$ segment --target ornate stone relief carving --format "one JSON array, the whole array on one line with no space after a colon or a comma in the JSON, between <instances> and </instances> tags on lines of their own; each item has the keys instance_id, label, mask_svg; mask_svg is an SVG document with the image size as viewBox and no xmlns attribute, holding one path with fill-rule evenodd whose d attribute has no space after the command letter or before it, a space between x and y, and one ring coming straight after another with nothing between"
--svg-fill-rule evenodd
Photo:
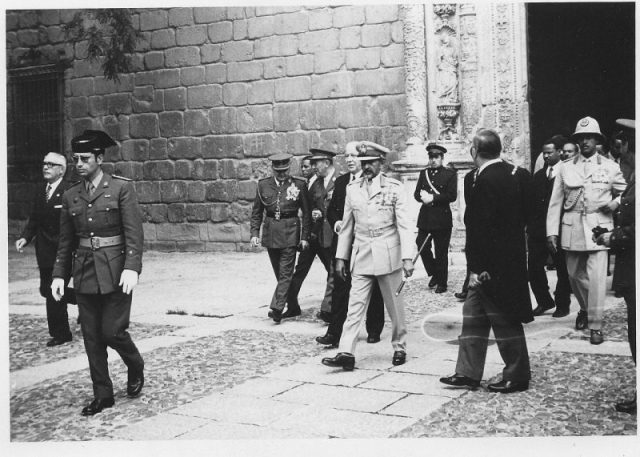
<instances>
[{"instance_id":1,"label":"ornate stone relief carving","mask_svg":"<svg viewBox=\"0 0 640 457\"><path fill-rule=\"evenodd\" d=\"M461 4L459 13L460 31L460 44L461 66L460 76L461 94L461 107L460 120L462 135L463 139L470 139L480 119L480 104L478 98L478 49L477 20L475 4Z\"/></svg>"}]
</instances>

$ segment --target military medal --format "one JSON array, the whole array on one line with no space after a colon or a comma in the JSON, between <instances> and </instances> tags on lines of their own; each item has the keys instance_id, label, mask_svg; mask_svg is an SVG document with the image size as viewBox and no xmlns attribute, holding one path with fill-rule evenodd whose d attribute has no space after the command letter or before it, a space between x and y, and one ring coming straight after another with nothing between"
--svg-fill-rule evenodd
<instances>
[{"instance_id":1,"label":"military medal","mask_svg":"<svg viewBox=\"0 0 640 457\"><path fill-rule=\"evenodd\" d=\"M280 209L280 195L281 193L279 189L276 200L276 207L274 216L275 220L280 220L281 216Z\"/></svg>"}]
</instances>

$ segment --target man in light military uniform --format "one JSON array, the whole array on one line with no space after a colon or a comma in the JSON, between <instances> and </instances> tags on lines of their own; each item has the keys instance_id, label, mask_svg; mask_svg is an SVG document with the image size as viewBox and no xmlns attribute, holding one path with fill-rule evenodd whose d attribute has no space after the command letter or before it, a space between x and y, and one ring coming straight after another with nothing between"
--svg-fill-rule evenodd
<instances>
[{"instance_id":1,"label":"man in light military uniform","mask_svg":"<svg viewBox=\"0 0 640 457\"><path fill-rule=\"evenodd\" d=\"M573 158L563 162L557 172L547 214L546 225L549 248L555 255L560 235L561 246L566 252L566 263L571 287L581 307L576 320L576 329L590 329L590 343L599 344L603 342L602 326L607 270L607 248L596 244L592 239L594 227L600 227L609 231L614 227L612 214L619 205L619 198L614 198L625 190L626 184L618 164L596 153L596 145L604 140L597 121L589 116L578 121L572 140L580 145L582 151Z\"/></svg>"},{"instance_id":2,"label":"man in light military uniform","mask_svg":"<svg viewBox=\"0 0 640 457\"><path fill-rule=\"evenodd\" d=\"M260 229L265 211L264 223L262 230L262 244L267 250L277 282L270 307L269 316L277 323L281 322L289 288L293 277L297 248L304 250L308 249L311 221L306 182L300 178L290 177L289 172L291 154L281 153L269 157L272 163L273 176L259 180L251 218L251 245L257 247L260 243ZM298 215L298 209L302 209L302 227Z\"/></svg>"},{"instance_id":3,"label":"man in light military uniform","mask_svg":"<svg viewBox=\"0 0 640 457\"><path fill-rule=\"evenodd\" d=\"M101 166L105 150L117 144L104 132L95 130L86 130L83 134L72 139L71 144L76 171L84 179L71 187L63 194L60 218L60 236L51 286L53 296L57 301L62 297L65 284L72 273L85 348L88 358L95 399L82 410L82 415L90 416L114 405L114 391L108 368L107 345L117 351L128 369L127 393L131 398L140 395L144 382L144 362L128 332L133 288L137 285L142 266L143 230L135 189L129 179L113 176L103 172Z\"/></svg>"},{"instance_id":4,"label":"man in light military uniform","mask_svg":"<svg viewBox=\"0 0 640 457\"><path fill-rule=\"evenodd\" d=\"M376 144L363 143L359 149L359 158L362 164L362 176L349 184L347 188L342 227L339 236L336 254L336 273L344 279L348 273L344 260L349 259L352 282L347 319L343 328L337 355L331 358L323 358L322 363L327 366L340 367L348 371L353 370L355 363L354 355L358 336L364 320L371 295L373 283L377 280L392 323L393 366L404 364L406 356L406 328L403 296L395 293L402 280L403 272L408 278L413 272L413 235L410 226L406 196L401 183L380 173L388 149Z\"/></svg>"}]
</instances>

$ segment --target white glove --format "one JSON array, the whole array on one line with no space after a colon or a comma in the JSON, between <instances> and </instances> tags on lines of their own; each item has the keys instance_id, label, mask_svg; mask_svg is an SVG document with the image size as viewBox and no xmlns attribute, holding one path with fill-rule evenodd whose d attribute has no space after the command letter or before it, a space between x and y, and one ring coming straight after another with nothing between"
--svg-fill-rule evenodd
<instances>
[{"instance_id":1,"label":"white glove","mask_svg":"<svg viewBox=\"0 0 640 457\"><path fill-rule=\"evenodd\" d=\"M252 247L258 247L260 243L259 237L251 237L250 243Z\"/></svg>"},{"instance_id":2,"label":"white glove","mask_svg":"<svg viewBox=\"0 0 640 457\"><path fill-rule=\"evenodd\" d=\"M422 200L424 204L428 204L432 203L434 198L433 194L431 194L424 190L421 190L420 193L421 200Z\"/></svg>"},{"instance_id":3,"label":"white glove","mask_svg":"<svg viewBox=\"0 0 640 457\"><path fill-rule=\"evenodd\" d=\"M61 299L64 294L64 280L61 278L53 278L51 286L52 295L53 297L56 301L60 301Z\"/></svg>"},{"instance_id":4,"label":"white glove","mask_svg":"<svg viewBox=\"0 0 640 457\"><path fill-rule=\"evenodd\" d=\"M138 283L138 273L135 271L127 269L124 269L121 275L119 286L122 286L122 289L125 294L131 294L133 290Z\"/></svg>"},{"instance_id":5,"label":"white glove","mask_svg":"<svg viewBox=\"0 0 640 457\"><path fill-rule=\"evenodd\" d=\"M21 253L23 252L23 248L26 246L27 242L25 238L21 238L17 240L15 244L16 250Z\"/></svg>"},{"instance_id":6,"label":"white glove","mask_svg":"<svg viewBox=\"0 0 640 457\"><path fill-rule=\"evenodd\" d=\"M336 221L335 225L334 226L334 232L339 235L340 232L342 228L342 221Z\"/></svg>"}]
</instances>

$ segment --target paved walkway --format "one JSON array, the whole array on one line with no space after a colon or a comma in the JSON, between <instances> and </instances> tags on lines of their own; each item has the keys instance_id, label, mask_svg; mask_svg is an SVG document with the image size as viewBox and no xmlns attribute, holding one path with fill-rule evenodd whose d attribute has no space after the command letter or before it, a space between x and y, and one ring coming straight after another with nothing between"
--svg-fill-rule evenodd
<instances>
[{"instance_id":1,"label":"paved walkway","mask_svg":"<svg viewBox=\"0 0 640 457\"><path fill-rule=\"evenodd\" d=\"M75 324L76 306L69 306L75 337L72 343L48 349L44 306L37 292L37 271L32 250L20 255L9 251L10 331L11 439L15 441L86 440L183 440L222 439L435 437L637 435L637 417L616 413L612 402L631 393L636 378L624 332L624 308L622 300L607 295L605 341L601 346L589 345L587 333L572 329L577 305L574 300L571 316L557 320L545 315L525 327L534 376L529 392L505 395L449 389L438 382L438 377L453 373L457 351L455 341L460 329L461 304L452 296L464 279L463 255L453 254L449 292L438 296L428 289L421 265L405 289L409 330L407 363L397 368L391 365L390 326L386 324L380 344L360 343L356 355L356 370L350 373L321 366L320 358L336 353L316 345L313 337L324 334L326 327L314 318L323 291L325 274L317 261L300 293L303 316L276 325L265 317L274 282L266 253L146 253L143 275L134 297L131 332L145 358L147 385L138 400L125 397L126 370L116 354L111 352L111 368L116 388L116 406L91 418L82 418L78 412L91 397L91 387L79 330ZM494 381L503 367L495 345L489 349L483 384ZM44 408L34 408L44 396L50 400Z\"/></svg>"}]
</instances>

